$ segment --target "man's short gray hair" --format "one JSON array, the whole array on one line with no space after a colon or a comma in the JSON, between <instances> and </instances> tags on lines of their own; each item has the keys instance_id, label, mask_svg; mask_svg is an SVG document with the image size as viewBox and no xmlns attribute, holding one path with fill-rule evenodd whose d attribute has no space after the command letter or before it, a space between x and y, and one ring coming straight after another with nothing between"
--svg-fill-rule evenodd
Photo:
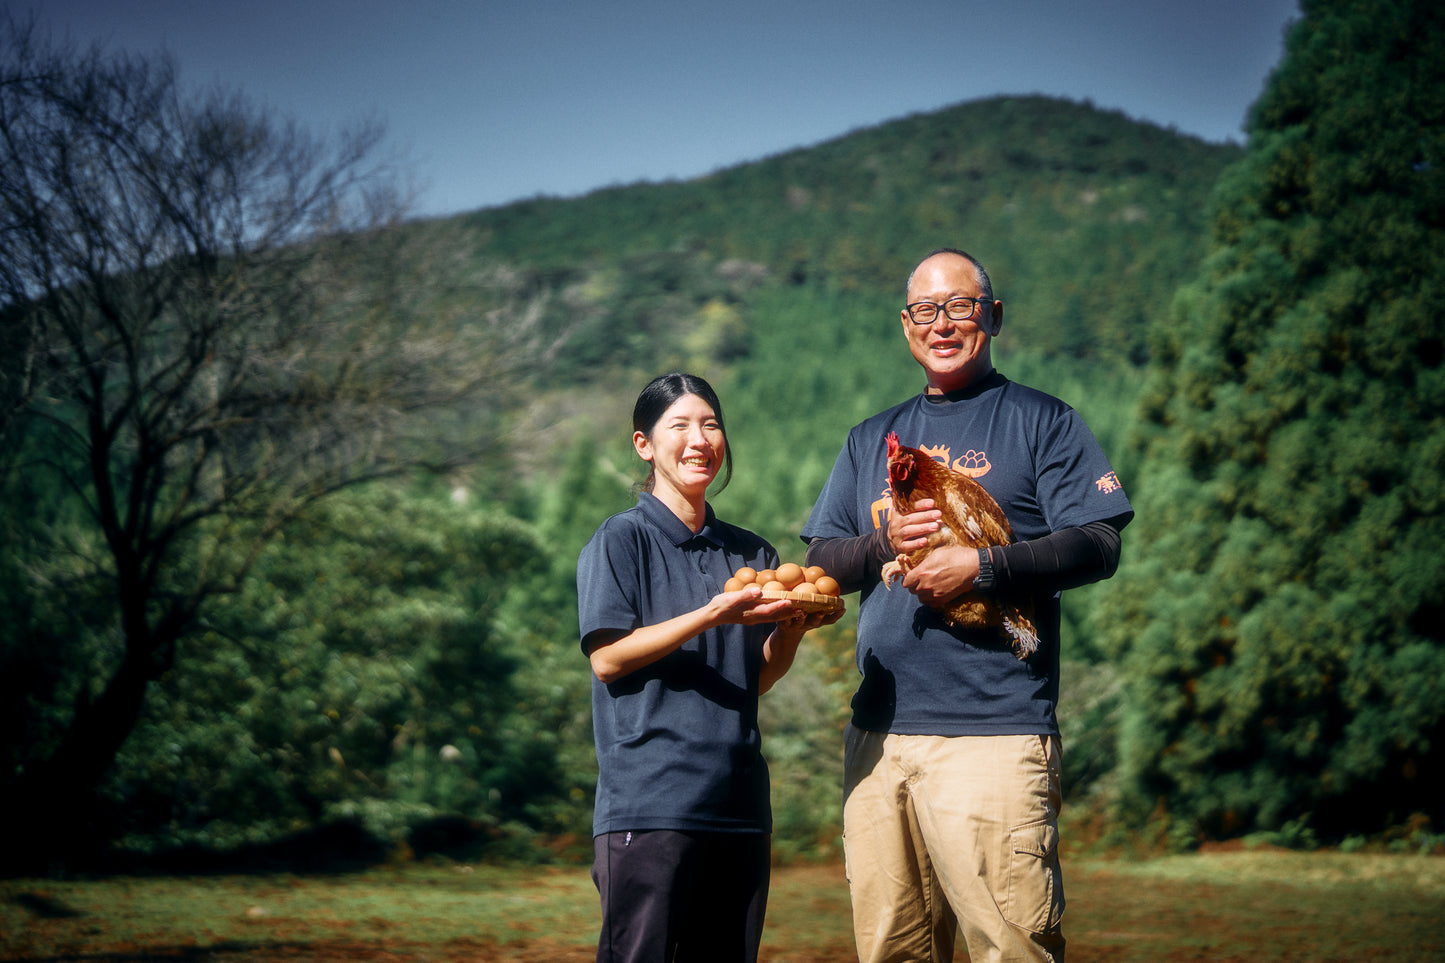
<instances>
[{"instance_id":1,"label":"man's short gray hair","mask_svg":"<svg viewBox=\"0 0 1445 963\"><path fill-rule=\"evenodd\" d=\"M993 301L994 297L990 279L986 270L979 260L961 249L946 247L942 247L933 250L923 259L918 263L910 274L905 289L905 301L912 286L913 279L919 266L936 255L945 254L952 254L963 258L972 264L976 272L981 297L986 300Z\"/></svg>"}]
</instances>

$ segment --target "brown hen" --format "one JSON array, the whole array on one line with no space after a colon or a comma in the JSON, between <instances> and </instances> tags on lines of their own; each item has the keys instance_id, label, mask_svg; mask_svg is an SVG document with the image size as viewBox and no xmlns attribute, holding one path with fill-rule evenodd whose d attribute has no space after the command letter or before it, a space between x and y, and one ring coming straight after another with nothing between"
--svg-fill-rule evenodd
<instances>
[{"instance_id":1,"label":"brown hen","mask_svg":"<svg viewBox=\"0 0 1445 963\"><path fill-rule=\"evenodd\" d=\"M939 546L956 545L978 548L1012 543L1014 536L1006 516L985 489L973 479L940 463L920 450L901 445L896 432L887 435L889 484L895 511L909 513L921 499L931 499L942 514L940 530L928 536L928 545L911 553L901 554L882 568L882 577L889 587ZM967 592L935 608L949 625L972 628L1000 627L1009 638L1017 658L1028 658L1039 646L1030 599L999 598L979 592Z\"/></svg>"}]
</instances>

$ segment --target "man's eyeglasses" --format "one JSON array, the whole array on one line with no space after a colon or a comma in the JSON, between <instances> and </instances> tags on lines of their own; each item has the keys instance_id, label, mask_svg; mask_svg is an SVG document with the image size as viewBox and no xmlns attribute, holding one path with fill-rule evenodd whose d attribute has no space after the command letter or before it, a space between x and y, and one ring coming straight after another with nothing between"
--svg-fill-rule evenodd
<instances>
[{"instance_id":1,"label":"man's eyeglasses","mask_svg":"<svg viewBox=\"0 0 1445 963\"><path fill-rule=\"evenodd\" d=\"M929 301L921 301L906 305L906 310L913 324L924 325L936 322L940 309L952 321L961 321L970 319L977 315L979 304L992 303L990 298L959 297L950 299L942 304Z\"/></svg>"}]
</instances>

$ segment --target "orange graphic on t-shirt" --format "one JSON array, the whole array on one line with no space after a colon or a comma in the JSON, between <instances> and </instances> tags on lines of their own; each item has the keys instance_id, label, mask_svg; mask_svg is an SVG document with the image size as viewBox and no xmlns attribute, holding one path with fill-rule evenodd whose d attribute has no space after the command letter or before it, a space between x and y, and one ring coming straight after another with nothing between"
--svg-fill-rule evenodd
<instances>
[{"instance_id":1,"label":"orange graphic on t-shirt","mask_svg":"<svg viewBox=\"0 0 1445 963\"><path fill-rule=\"evenodd\" d=\"M991 465L986 456L983 452L970 449L967 453L952 465L953 469L969 477L977 479L990 471Z\"/></svg>"},{"instance_id":2,"label":"orange graphic on t-shirt","mask_svg":"<svg viewBox=\"0 0 1445 963\"><path fill-rule=\"evenodd\" d=\"M871 517L875 530L883 527L885 515L892 509L892 502L890 490L885 488L880 498L871 504Z\"/></svg>"},{"instance_id":3,"label":"orange graphic on t-shirt","mask_svg":"<svg viewBox=\"0 0 1445 963\"><path fill-rule=\"evenodd\" d=\"M991 465L983 452L971 449L958 459L953 461L949 446L939 445L937 446L920 446L920 451L944 465L969 477L977 479L990 471Z\"/></svg>"}]
</instances>

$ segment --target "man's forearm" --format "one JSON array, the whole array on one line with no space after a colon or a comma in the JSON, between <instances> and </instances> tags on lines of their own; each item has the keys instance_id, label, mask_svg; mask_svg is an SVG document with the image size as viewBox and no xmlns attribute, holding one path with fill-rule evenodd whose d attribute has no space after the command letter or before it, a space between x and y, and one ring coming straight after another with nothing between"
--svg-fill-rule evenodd
<instances>
[{"instance_id":1,"label":"man's forearm","mask_svg":"<svg viewBox=\"0 0 1445 963\"><path fill-rule=\"evenodd\" d=\"M1055 592L1096 582L1114 575L1120 559L1123 520L1109 519L1055 532L1035 540L990 548L994 577L991 591ZM884 529L854 537L811 539L805 553L806 565L819 565L837 580L845 593L859 591L869 576L877 574L894 556L887 543Z\"/></svg>"},{"instance_id":2,"label":"man's forearm","mask_svg":"<svg viewBox=\"0 0 1445 963\"><path fill-rule=\"evenodd\" d=\"M1121 549L1121 520L1110 519L1058 531L1037 539L989 548L994 572L993 592L1024 591L1035 593L1053 592L1089 584L1112 576L1118 567Z\"/></svg>"},{"instance_id":3,"label":"man's forearm","mask_svg":"<svg viewBox=\"0 0 1445 963\"><path fill-rule=\"evenodd\" d=\"M876 575L885 563L894 557L887 544L885 531L881 529L857 537L815 538L809 542L805 555L806 564L820 566L837 581L845 594L860 590L870 573Z\"/></svg>"}]
</instances>

